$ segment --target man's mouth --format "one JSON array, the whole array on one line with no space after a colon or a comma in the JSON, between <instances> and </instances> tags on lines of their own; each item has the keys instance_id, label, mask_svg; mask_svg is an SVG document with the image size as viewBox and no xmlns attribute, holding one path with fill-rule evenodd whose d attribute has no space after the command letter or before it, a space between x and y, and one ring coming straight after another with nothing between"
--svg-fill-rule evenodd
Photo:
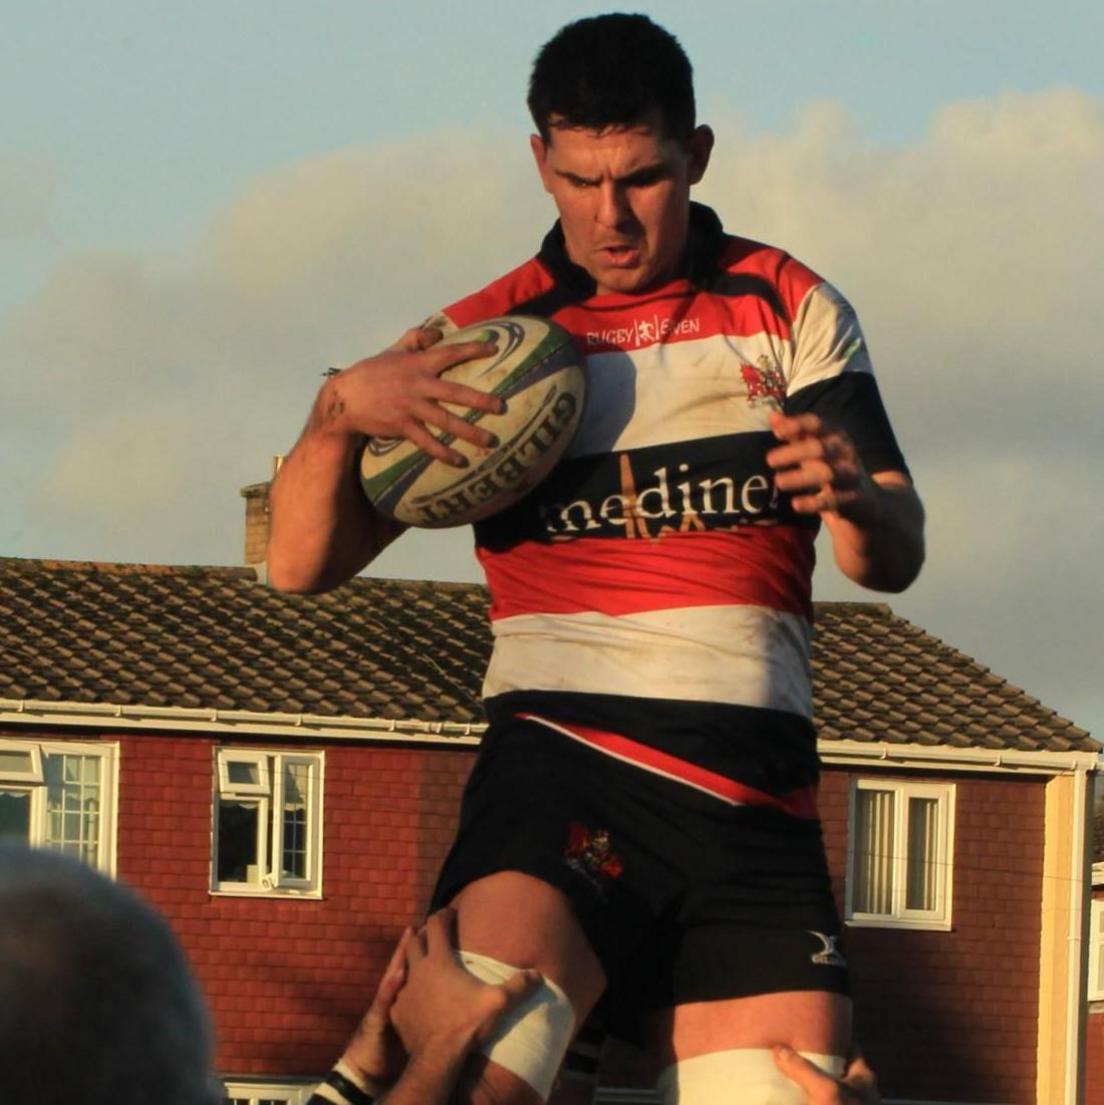
<instances>
[{"instance_id":1,"label":"man's mouth","mask_svg":"<svg viewBox=\"0 0 1104 1105\"><path fill-rule=\"evenodd\" d=\"M601 247L600 252L605 258L608 263L614 267L632 267L640 263L641 253L639 246L623 244L621 245L609 245Z\"/></svg>"}]
</instances>

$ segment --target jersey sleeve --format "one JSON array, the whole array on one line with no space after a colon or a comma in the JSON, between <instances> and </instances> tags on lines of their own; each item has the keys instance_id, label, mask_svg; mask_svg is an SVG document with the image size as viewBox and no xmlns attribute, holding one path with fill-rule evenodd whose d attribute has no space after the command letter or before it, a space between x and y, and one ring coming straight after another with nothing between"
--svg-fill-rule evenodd
<instances>
[{"instance_id":1,"label":"jersey sleeve","mask_svg":"<svg viewBox=\"0 0 1104 1105\"><path fill-rule=\"evenodd\" d=\"M793 320L794 350L784 409L790 415L811 412L844 429L851 438L868 472L900 471L908 475L908 469L889 420L873 372L867 345L853 307L833 286L821 280L804 295Z\"/></svg>"}]
</instances>

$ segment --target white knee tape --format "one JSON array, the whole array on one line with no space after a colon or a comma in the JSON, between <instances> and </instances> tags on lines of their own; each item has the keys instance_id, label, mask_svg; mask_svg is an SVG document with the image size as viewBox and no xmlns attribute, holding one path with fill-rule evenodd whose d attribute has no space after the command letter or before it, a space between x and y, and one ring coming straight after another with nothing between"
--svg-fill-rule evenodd
<instances>
[{"instance_id":1,"label":"white knee tape","mask_svg":"<svg viewBox=\"0 0 1104 1105\"><path fill-rule=\"evenodd\" d=\"M664 1105L806 1105L807 1097L801 1089L780 1072L769 1049L735 1049L711 1053L684 1060L665 1069L658 1080L656 1087ZM839 1077L844 1068L844 1058L807 1052L800 1052L805 1058L834 1077Z\"/></svg>"},{"instance_id":2,"label":"white knee tape","mask_svg":"<svg viewBox=\"0 0 1104 1105\"><path fill-rule=\"evenodd\" d=\"M547 1102L565 1052L574 1034L575 1022L574 1010L564 991L552 981L545 979L535 992L506 1015L496 1028L494 1037L480 1050L488 1059L509 1070L527 1083ZM459 962L472 974L483 981L494 984L501 983L517 972L518 968L479 954L461 950L458 954Z\"/></svg>"}]
</instances>

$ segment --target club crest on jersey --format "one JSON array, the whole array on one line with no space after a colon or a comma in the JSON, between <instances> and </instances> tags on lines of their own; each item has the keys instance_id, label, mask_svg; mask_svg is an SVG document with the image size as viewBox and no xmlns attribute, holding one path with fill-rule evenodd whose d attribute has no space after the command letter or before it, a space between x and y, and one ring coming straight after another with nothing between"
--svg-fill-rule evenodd
<instances>
[{"instance_id":1,"label":"club crest on jersey","mask_svg":"<svg viewBox=\"0 0 1104 1105\"><path fill-rule=\"evenodd\" d=\"M569 867L586 877L595 886L599 886L599 878L616 879L622 874L623 866L621 859L612 852L608 830L602 829L592 830L577 822L571 822L568 829L568 841L564 856Z\"/></svg>"},{"instance_id":2,"label":"club crest on jersey","mask_svg":"<svg viewBox=\"0 0 1104 1105\"><path fill-rule=\"evenodd\" d=\"M766 354L758 356L756 365L741 364L740 368L746 390L748 406L754 407L764 404L769 404L781 407L785 398L785 380L781 371L771 363Z\"/></svg>"},{"instance_id":3,"label":"club crest on jersey","mask_svg":"<svg viewBox=\"0 0 1104 1105\"><path fill-rule=\"evenodd\" d=\"M847 967L847 960L837 946L838 935L829 935L812 930L806 930L821 943L821 949L811 955L811 963L818 965L841 967Z\"/></svg>"}]
</instances>

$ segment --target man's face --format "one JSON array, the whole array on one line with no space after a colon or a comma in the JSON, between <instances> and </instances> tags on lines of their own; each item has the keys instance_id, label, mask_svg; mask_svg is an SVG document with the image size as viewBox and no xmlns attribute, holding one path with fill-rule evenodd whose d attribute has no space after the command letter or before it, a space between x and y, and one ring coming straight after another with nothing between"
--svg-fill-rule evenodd
<instances>
[{"instance_id":1,"label":"man's face","mask_svg":"<svg viewBox=\"0 0 1104 1105\"><path fill-rule=\"evenodd\" d=\"M552 126L547 143L534 134L531 145L543 185L558 208L569 258L595 278L598 293L639 293L670 278L681 262L687 241L690 187L704 175L713 139L708 127L698 127L686 142L664 136L659 116L649 116L636 125L599 130Z\"/></svg>"}]
</instances>

